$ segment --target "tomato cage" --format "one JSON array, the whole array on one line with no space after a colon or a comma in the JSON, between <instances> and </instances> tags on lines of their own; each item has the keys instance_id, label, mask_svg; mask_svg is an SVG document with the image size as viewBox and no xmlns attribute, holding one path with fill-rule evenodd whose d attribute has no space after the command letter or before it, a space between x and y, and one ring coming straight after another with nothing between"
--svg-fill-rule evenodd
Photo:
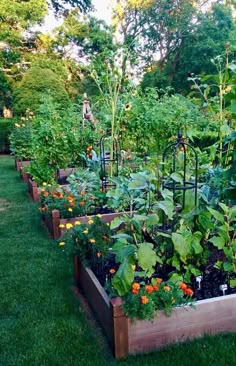
<instances>
[{"instance_id":1,"label":"tomato cage","mask_svg":"<svg viewBox=\"0 0 236 366\"><path fill-rule=\"evenodd\" d=\"M186 140L182 135L181 131L178 132L177 142L169 144L164 151L162 160L163 164L163 175L162 188L167 189L173 192L173 199L176 205L177 211L182 211L186 206L186 200L188 205L194 203L194 207L197 208L197 191L198 169L198 159L196 151Z\"/></svg>"},{"instance_id":2,"label":"tomato cage","mask_svg":"<svg viewBox=\"0 0 236 366\"><path fill-rule=\"evenodd\" d=\"M115 183L111 181L112 177L117 177L118 175L118 168L120 155L119 150L119 146L117 141L114 137L105 134L101 137L100 142L100 161L101 165L100 176L102 184L102 189L105 191L110 188L114 188L115 187Z\"/></svg>"}]
</instances>

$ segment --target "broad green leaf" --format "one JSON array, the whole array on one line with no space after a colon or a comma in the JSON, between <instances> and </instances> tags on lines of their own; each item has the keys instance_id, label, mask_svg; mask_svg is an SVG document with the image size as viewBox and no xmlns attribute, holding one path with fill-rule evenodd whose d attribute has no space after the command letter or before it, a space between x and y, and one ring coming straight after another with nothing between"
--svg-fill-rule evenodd
<instances>
[{"instance_id":1,"label":"broad green leaf","mask_svg":"<svg viewBox=\"0 0 236 366\"><path fill-rule=\"evenodd\" d=\"M171 263L173 267L174 267L178 270L180 270L180 263L179 259L175 256L173 256L172 259Z\"/></svg>"},{"instance_id":2,"label":"broad green leaf","mask_svg":"<svg viewBox=\"0 0 236 366\"><path fill-rule=\"evenodd\" d=\"M230 282L230 286L231 288L235 288L236 286L236 279L231 279Z\"/></svg>"},{"instance_id":3,"label":"broad green leaf","mask_svg":"<svg viewBox=\"0 0 236 366\"><path fill-rule=\"evenodd\" d=\"M202 236L201 232L196 232L192 234L191 245L195 253L195 254L199 254L202 253L203 249L203 248L200 243Z\"/></svg>"},{"instance_id":4,"label":"broad green leaf","mask_svg":"<svg viewBox=\"0 0 236 366\"><path fill-rule=\"evenodd\" d=\"M224 238L221 236L216 236L212 237L210 240L209 238L209 242L210 242L216 247L220 250L224 248L226 242Z\"/></svg>"},{"instance_id":5,"label":"broad green leaf","mask_svg":"<svg viewBox=\"0 0 236 366\"><path fill-rule=\"evenodd\" d=\"M219 234L223 239L224 237L225 242L228 242L230 239L229 230L229 226L226 222L226 224L221 226L217 228Z\"/></svg>"},{"instance_id":6,"label":"broad green leaf","mask_svg":"<svg viewBox=\"0 0 236 366\"><path fill-rule=\"evenodd\" d=\"M183 181L183 176L179 173L175 173L177 172L173 173L169 176L176 182L179 183L181 183L182 185Z\"/></svg>"},{"instance_id":7,"label":"broad green leaf","mask_svg":"<svg viewBox=\"0 0 236 366\"><path fill-rule=\"evenodd\" d=\"M112 285L117 292L118 292L119 296L124 296L130 289L131 283L133 282L134 278L134 273L131 262L130 264L127 258L126 260L125 258L124 262L120 265L118 270L114 276L112 280Z\"/></svg>"},{"instance_id":8,"label":"broad green leaf","mask_svg":"<svg viewBox=\"0 0 236 366\"><path fill-rule=\"evenodd\" d=\"M146 215L138 215L136 214L133 216L133 220L140 221L146 221L147 217Z\"/></svg>"},{"instance_id":9,"label":"broad green leaf","mask_svg":"<svg viewBox=\"0 0 236 366\"><path fill-rule=\"evenodd\" d=\"M220 223L224 223L225 219L224 221L224 216L218 211L209 207L207 207L208 210L216 220L222 222Z\"/></svg>"},{"instance_id":10,"label":"broad green leaf","mask_svg":"<svg viewBox=\"0 0 236 366\"><path fill-rule=\"evenodd\" d=\"M236 218L236 206L232 206L234 207L230 208L229 214L229 218L230 222L235 220Z\"/></svg>"},{"instance_id":11,"label":"broad green leaf","mask_svg":"<svg viewBox=\"0 0 236 366\"><path fill-rule=\"evenodd\" d=\"M224 271L229 272L233 271L234 267L232 263L228 262L224 262L223 265Z\"/></svg>"},{"instance_id":12,"label":"broad green leaf","mask_svg":"<svg viewBox=\"0 0 236 366\"><path fill-rule=\"evenodd\" d=\"M181 257L186 258L186 257L190 252L191 248L189 244L187 243L185 239L182 235L177 233L173 233L172 236L172 242L173 240L175 250L178 252Z\"/></svg>"},{"instance_id":13,"label":"broad green leaf","mask_svg":"<svg viewBox=\"0 0 236 366\"><path fill-rule=\"evenodd\" d=\"M219 202L219 205L222 209L227 216L229 212L229 207L223 203L221 202Z\"/></svg>"},{"instance_id":14,"label":"broad green leaf","mask_svg":"<svg viewBox=\"0 0 236 366\"><path fill-rule=\"evenodd\" d=\"M163 210L166 216L171 220L173 219L174 211L174 206L172 201L166 199L165 201L161 201L157 202L157 207L162 210Z\"/></svg>"},{"instance_id":15,"label":"broad green leaf","mask_svg":"<svg viewBox=\"0 0 236 366\"><path fill-rule=\"evenodd\" d=\"M113 230L119 228L121 225L122 224L125 222L124 217L116 217L116 218L112 220L110 226L111 230Z\"/></svg>"},{"instance_id":16,"label":"broad green leaf","mask_svg":"<svg viewBox=\"0 0 236 366\"><path fill-rule=\"evenodd\" d=\"M156 225L159 223L159 216L156 214L149 214L147 217L146 224L151 226Z\"/></svg>"},{"instance_id":17,"label":"broad green leaf","mask_svg":"<svg viewBox=\"0 0 236 366\"><path fill-rule=\"evenodd\" d=\"M128 244L126 238L120 238L120 240L116 241L114 245L112 246L112 250L115 254L115 252L120 250L126 246Z\"/></svg>"},{"instance_id":18,"label":"broad green leaf","mask_svg":"<svg viewBox=\"0 0 236 366\"><path fill-rule=\"evenodd\" d=\"M150 276L153 274L154 270L154 266L156 265L157 259L156 253L153 249L153 245L150 243L141 243L139 246L137 253L138 261L139 266L144 270L147 271L147 275Z\"/></svg>"},{"instance_id":19,"label":"broad green leaf","mask_svg":"<svg viewBox=\"0 0 236 366\"><path fill-rule=\"evenodd\" d=\"M133 245L129 244L122 248L118 251L116 251L116 262L119 263L123 262L125 258L128 258L134 255L136 249L135 245Z\"/></svg>"},{"instance_id":20,"label":"broad green leaf","mask_svg":"<svg viewBox=\"0 0 236 366\"><path fill-rule=\"evenodd\" d=\"M183 282L183 276L177 273L173 273L170 278L169 280L173 283L176 283Z\"/></svg>"},{"instance_id":21,"label":"broad green leaf","mask_svg":"<svg viewBox=\"0 0 236 366\"><path fill-rule=\"evenodd\" d=\"M121 234L112 235L112 238L115 239L124 239L131 240L133 239L132 236L128 235L129 234L119 233Z\"/></svg>"}]
</instances>

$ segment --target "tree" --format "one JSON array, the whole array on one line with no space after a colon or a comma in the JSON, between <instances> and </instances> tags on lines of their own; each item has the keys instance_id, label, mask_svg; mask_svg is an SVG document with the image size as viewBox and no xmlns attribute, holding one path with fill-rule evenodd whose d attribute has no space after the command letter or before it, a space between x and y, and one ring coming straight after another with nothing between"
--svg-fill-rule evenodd
<instances>
[{"instance_id":1,"label":"tree","mask_svg":"<svg viewBox=\"0 0 236 366\"><path fill-rule=\"evenodd\" d=\"M42 99L45 94L49 94L53 99L54 103L57 104L59 109L64 109L69 106L70 102L68 94L62 82L59 78L53 71L49 69L45 69L38 67L32 67L24 76L21 82L14 92L14 109L15 113L20 114L24 114L27 108L34 112L38 112Z\"/></svg>"},{"instance_id":2,"label":"tree","mask_svg":"<svg viewBox=\"0 0 236 366\"><path fill-rule=\"evenodd\" d=\"M154 62L152 68L144 77L142 84L144 86L154 86L159 87L162 80L166 81L166 85L171 85L178 91L189 91L189 87L187 79L188 73L192 74L209 73L213 72L213 66L209 61L217 55L221 54L224 50L225 43L230 40L231 34L235 28L232 17L232 13L230 8L226 6L218 4L214 4L210 10L202 12L198 11L195 15L194 21L190 19L194 15L189 11L189 26L185 21L176 34L175 37L171 34L159 43L164 46L158 61ZM153 39L153 45L158 41ZM150 37L152 36L147 32ZM167 35L169 34L168 30Z\"/></svg>"},{"instance_id":3,"label":"tree","mask_svg":"<svg viewBox=\"0 0 236 366\"><path fill-rule=\"evenodd\" d=\"M74 8L79 8L81 12L85 12L89 10L91 10L92 6L91 0L49 0L47 4L51 5L57 15L58 12L64 12L64 14L67 12L68 6Z\"/></svg>"}]
</instances>

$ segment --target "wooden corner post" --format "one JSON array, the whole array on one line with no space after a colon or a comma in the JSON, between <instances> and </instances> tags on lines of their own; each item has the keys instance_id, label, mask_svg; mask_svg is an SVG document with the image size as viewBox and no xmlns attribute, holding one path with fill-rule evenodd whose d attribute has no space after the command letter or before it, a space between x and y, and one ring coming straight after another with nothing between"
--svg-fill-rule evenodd
<instances>
[{"instance_id":1,"label":"wooden corner post","mask_svg":"<svg viewBox=\"0 0 236 366\"><path fill-rule=\"evenodd\" d=\"M116 359L119 359L124 358L128 356L129 349L128 348L128 320L123 311L121 308L122 300L122 299L118 297L110 300L111 305L112 307L114 334L114 354Z\"/></svg>"}]
</instances>

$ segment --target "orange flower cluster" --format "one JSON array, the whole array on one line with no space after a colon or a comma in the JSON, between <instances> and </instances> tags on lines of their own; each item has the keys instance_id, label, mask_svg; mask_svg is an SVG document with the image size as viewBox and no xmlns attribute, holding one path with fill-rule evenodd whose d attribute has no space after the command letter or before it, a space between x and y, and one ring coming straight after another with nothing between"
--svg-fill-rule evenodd
<instances>
[{"instance_id":1,"label":"orange flower cluster","mask_svg":"<svg viewBox=\"0 0 236 366\"><path fill-rule=\"evenodd\" d=\"M86 150L87 152L87 156L88 158L92 158L92 153L91 152L93 148L91 145L89 146L88 146Z\"/></svg>"},{"instance_id":2,"label":"orange flower cluster","mask_svg":"<svg viewBox=\"0 0 236 366\"><path fill-rule=\"evenodd\" d=\"M191 296L192 296L194 292L193 291L192 289L188 287L185 283L181 282L179 285L179 287L186 295Z\"/></svg>"},{"instance_id":3,"label":"orange flower cluster","mask_svg":"<svg viewBox=\"0 0 236 366\"><path fill-rule=\"evenodd\" d=\"M145 296L141 296L140 299L141 304L147 304L149 302L148 298L144 295Z\"/></svg>"},{"instance_id":4,"label":"orange flower cluster","mask_svg":"<svg viewBox=\"0 0 236 366\"><path fill-rule=\"evenodd\" d=\"M139 291L140 287L141 286L137 283L133 283L132 288L132 293L135 295L137 295Z\"/></svg>"}]
</instances>

